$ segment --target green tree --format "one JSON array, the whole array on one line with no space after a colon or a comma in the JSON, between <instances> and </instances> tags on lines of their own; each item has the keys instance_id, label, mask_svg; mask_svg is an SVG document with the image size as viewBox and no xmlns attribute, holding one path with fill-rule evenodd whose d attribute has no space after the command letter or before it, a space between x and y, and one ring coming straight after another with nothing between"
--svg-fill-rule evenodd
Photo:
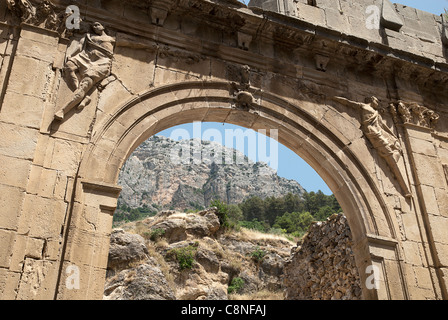
<instances>
[{"instance_id":1,"label":"green tree","mask_svg":"<svg viewBox=\"0 0 448 320\"><path fill-rule=\"evenodd\" d=\"M284 214L286 211L285 201L283 197L278 197L280 198L274 197L272 196L265 199L264 212L265 218L269 225L273 225L274 224L277 217L278 216Z\"/></svg>"},{"instance_id":2,"label":"green tree","mask_svg":"<svg viewBox=\"0 0 448 320\"><path fill-rule=\"evenodd\" d=\"M284 215L277 217L277 218L273 227L283 229L288 233L302 232L306 232L313 221L315 220L311 213L306 211L304 211L299 213L300 212L285 213Z\"/></svg>"},{"instance_id":3,"label":"green tree","mask_svg":"<svg viewBox=\"0 0 448 320\"><path fill-rule=\"evenodd\" d=\"M335 212L329 205L319 208L318 212L314 215L315 220L322 221L326 220L329 217Z\"/></svg>"},{"instance_id":4,"label":"green tree","mask_svg":"<svg viewBox=\"0 0 448 320\"><path fill-rule=\"evenodd\" d=\"M218 199L211 201L211 206L217 208L217 214L219 219L220 225L223 228L229 228L232 226L229 217L229 206L224 202Z\"/></svg>"},{"instance_id":5,"label":"green tree","mask_svg":"<svg viewBox=\"0 0 448 320\"><path fill-rule=\"evenodd\" d=\"M260 198L256 196L248 199L242 203L240 207L242 211L243 215L243 218L248 221L252 221L254 219L265 220L265 206L264 201Z\"/></svg>"},{"instance_id":6,"label":"green tree","mask_svg":"<svg viewBox=\"0 0 448 320\"><path fill-rule=\"evenodd\" d=\"M300 212L305 210L304 201L300 196L296 194L288 193L284 198L285 211L283 212Z\"/></svg>"},{"instance_id":7,"label":"green tree","mask_svg":"<svg viewBox=\"0 0 448 320\"><path fill-rule=\"evenodd\" d=\"M239 226L243 227L243 228L255 230L262 232L267 232L270 226L257 220L258 219L254 219L251 221L241 221L239 222Z\"/></svg>"},{"instance_id":8,"label":"green tree","mask_svg":"<svg viewBox=\"0 0 448 320\"><path fill-rule=\"evenodd\" d=\"M129 214L129 220L132 221L138 220L140 217L140 211L138 209L134 208L133 210L132 208Z\"/></svg>"},{"instance_id":9,"label":"green tree","mask_svg":"<svg viewBox=\"0 0 448 320\"><path fill-rule=\"evenodd\" d=\"M239 221L243 219L243 215L242 211L238 205L233 204L229 204L228 207L228 218L229 218L231 222L237 223Z\"/></svg>"}]
</instances>

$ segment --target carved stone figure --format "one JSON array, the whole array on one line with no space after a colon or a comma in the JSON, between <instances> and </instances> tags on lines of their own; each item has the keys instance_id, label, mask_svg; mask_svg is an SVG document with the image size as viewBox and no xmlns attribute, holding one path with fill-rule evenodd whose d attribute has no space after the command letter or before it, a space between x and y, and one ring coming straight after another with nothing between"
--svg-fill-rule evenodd
<instances>
[{"instance_id":1,"label":"carved stone figure","mask_svg":"<svg viewBox=\"0 0 448 320\"><path fill-rule=\"evenodd\" d=\"M59 120L63 120L66 113L78 105L78 109L82 109L89 104L91 100L88 94L91 89L97 84L110 75L113 56L113 51L115 39L107 35L104 28L99 22L95 22L92 26L93 30L92 34L87 34L79 43L78 48L72 56L67 59L65 71L69 84L75 91L71 101L69 102L55 114L55 119Z\"/></svg>"},{"instance_id":2,"label":"carved stone figure","mask_svg":"<svg viewBox=\"0 0 448 320\"><path fill-rule=\"evenodd\" d=\"M251 93L246 91L241 91L236 94L236 101L235 101L238 108L244 110L249 110L254 102L255 99Z\"/></svg>"},{"instance_id":3,"label":"carved stone figure","mask_svg":"<svg viewBox=\"0 0 448 320\"><path fill-rule=\"evenodd\" d=\"M245 88L243 89L248 89L250 86L250 68L248 65L244 65L241 69L241 78L240 85Z\"/></svg>"},{"instance_id":4,"label":"carved stone figure","mask_svg":"<svg viewBox=\"0 0 448 320\"><path fill-rule=\"evenodd\" d=\"M391 130L383 121L378 109L378 99L375 97L367 98L365 103L354 102L340 97L336 97L333 99L344 105L359 108L362 110L362 120L363 130L368 139L383 157L393 157L397 162L401 155L401 147L399 141Z\"/></svg>"},{"instance_id":5,"label":"carved stone figure","mask_svg":"<svg viewBox=\"0 0 448 320\"><path fill-rule=\"evenodd\" d=\"M397 107L398 113L401 117L404 123L410 123L412 120L412 116L410 110L405 106L403 102L399 102Z\"/></svg>"},{"instance_id":6,"label":"carved stone figure","mask_svg":"<svg viewBox=\"0 0 448 320\"><path fill-rule=\"evenodd\" d=\"M7 0L7 5L10 11L14 13L17 16L25 23L29 23L36 15L36 9L33 5L29 0Z\"/></svg>"},{"instance_id":7,"label":"carved stone figure","mask_svg":"<svg viewBox=\"0 0 448 320\"><path fill-rule=\"evenodd\" d=\"M250 68L247 64L240 67L238 77L240 78L239 83L233 82L231 84L231 93L235 98L235 104L237 108L243 110L247 110L251 109L251 108L254 103L255 99L252 93L248 92L251 87L250 80Z\"/></svg>"},{"instance_id":8,"label":"carved stone figure","mask_svg":"<svg viewBox=\"0 0 448 320\"><path fill-rule=\"evenodd\" d=\"M406 103L402 101L399 101L396 106L392 104L391 111L392 113L397 112L404 124L413 124L418 126L425 127L431 129L435 128L440 116L432 110L429 109L416 103Z\"/></svg>"},{"instance_id":9,"label":"carved stone figure","mask_svg":"<svg viewBox=\"0 0 448 320\"><path fill-rule=\"evenodd\" d=\"M386 161L400 184L400 185L404 192L406 197L412 197L407 185L405 182L398 166L398 162L402 157L402 149L399 140L388 126L384 122L378 109L379 103L378 99L372 96L372 97L366 99L365 103L356 102L340 97L333 97L334 100L346 106L353 107L362 110L362 129L364 133L373 146Z\"/></svg>"},{"instance_id":10,"label":"carved stone figure","mask_svg":"<svg viewBox=\"0 0 448 320\"><path fill-rule=\"evenodd\" d=\"M429 124L431 128L435 128L435 126L439 120L440 119L440 115L431 110L427 109L425 112L425 113L429 120Z\"/></svg>"},{"instance_id":11,"label":"carved stone figure","mask_svg":"<svg viewBox=\"0 0 448 320\"><path fill-rule=\"evenodd\" d=\"M6 0L8 8L13 14L21 20L21 22L37 26L58 32L62 34L65 29L66 14L63 11L59 14L55 13L56 7L50 0L45 0L38 2L27 0Z\"/></svg>"}]
</instances>

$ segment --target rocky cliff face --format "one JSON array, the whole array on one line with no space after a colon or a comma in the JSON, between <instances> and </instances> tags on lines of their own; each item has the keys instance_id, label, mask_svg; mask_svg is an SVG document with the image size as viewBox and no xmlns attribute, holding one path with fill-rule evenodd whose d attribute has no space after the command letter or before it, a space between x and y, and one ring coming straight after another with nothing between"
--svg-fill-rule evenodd
<instances>
[{"instance_id":1,"label":"rocky cliff face","mask_svg":"<svg viewBox=\"0 0 448 320\"><path fill-rule=\"evenodd\" d=\"M267 299L283 299L282 279L283 265L290 255L291 248L294 244L284 238L245 231L235 232L223 232L220 228L219 220L214 208L197 213L183 213L172 211L161 212L154 217L122 226L123 229L116 229L112 232L107 276L104 294L105 300L229 300L229 292L233 294L254 296L263 291Z\"/></svg>"},{"instance_id":2,"label":"rocky cliff face","mask_svg":"<svg viewBox=\"0 0 448 320\"><path fill-rule=\"evenodd\" d=\"M264 198L271 196L282 196L290 192L296 194L302 195L305 190L295 181L279 177L274 170L264 163L254 163L237 151L225 148L214 142L195 140L187 140L175 141L165 137L154 136L138 147L130 157L121 171L119 183L123 188L119 201L126 204L132 208L146 206L155 208L173 209L177 210L207 208L212 200L219 199L230 204L236 204L251 196L257 196ZM218 152L223 152L224 157L218 157Z\"/></svg>"}]
</instances>

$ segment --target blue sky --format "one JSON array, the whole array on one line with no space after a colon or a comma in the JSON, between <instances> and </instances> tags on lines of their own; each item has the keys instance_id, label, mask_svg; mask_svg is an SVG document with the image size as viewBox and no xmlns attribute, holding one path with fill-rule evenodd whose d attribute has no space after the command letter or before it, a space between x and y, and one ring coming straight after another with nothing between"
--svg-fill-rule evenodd
<instances>
[{"instance_id":1,"label":"blue sky","mask_svg":"<svg viewBox=\"0 0 448 320\"><path fill-rule=\"evenodd\" d=\"M308 192L321 190L328 195L332 194L332 192L316 172L302 159L289 149L278 143L278 175L289 179L293 179L299 182ZM448 8L448 0L401 0L395 2L429 12L439 15L444 12L444 8ZM235 129L240 128L245 131L246 129L234 125L218 123L203 123L201 126L203 132L204 131L211 128L218 129L224 138L226 129ZM186 129L189 133L190 137L193 137L193 124L189 124L171 128L157 134L163 136L170 137L174 129ZM241 151L248 155L247 148ZM250 159L256 161L260 159ZM268 138L268 145L270 139Z\"/></svg>"},{"instance_id":2,"label":"blue sky","mask_svg":"<svg viewBox=\"0 0 448 320\"><path fill-rule=\"evenodd\" d=\"M438 15L444 12L444 8L448 8L448 0L405 0L393 1L393 0L390 2L397 3L398 3L412 7L425 11L433 13ZM239 0L242 2L246 4L250 1L248 0Z\"/></svg>"},{"instance_id":3,"label":"blue sky","mask_svg":"<svg viewBox=\"0 0 448 320\"><path fill-rule=\"evenodd\" d=\"M430 12L434 14L439 15L444 12L444 8L448 8L448 0L400 0L398 1L391 1L397 3L398 3L419 9L425 11Z\"/></svg>"},{"instance_id":4,"label":"blue sky","mask_svg":"<svg viewBox=\"0 0 448 320\"><path fill-rule=\"evenodd\" d=\"M316 191L320 190L328 195L332 194L331 190L330 190L314 169L309 166L306 162L289 149L278 142L278 161L277 172L279 176L298 181L307 191ZM241 129L244 131L249 129L225 123L201 123L202 133L199 135L202 137L203 132L209 129L216 129L220 131L224 142L225 130L230 130ZM191 138L195 137L192 123L184 125L176 126L158 133L157 135L174 138L176 141L180 138L177 136L172 136L173 130L184 129L189 132L187 138ZM249 156L247 142L245 143L245 150L236 148L250 157L252 161L264 160L251 157ZM267 150L266 155L271 156L270 151L271 139L267 138L266 146ZM257 144L260 138L260 134L257 133ZM232 147L237 147L236 142Z\"/></svg>"}]
</instances>

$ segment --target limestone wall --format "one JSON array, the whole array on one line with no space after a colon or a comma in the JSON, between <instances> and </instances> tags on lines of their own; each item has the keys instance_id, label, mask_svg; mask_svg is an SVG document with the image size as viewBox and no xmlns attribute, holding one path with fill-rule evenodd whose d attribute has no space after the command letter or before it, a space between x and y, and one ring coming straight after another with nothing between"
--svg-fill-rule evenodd
<instances>
[{"instance_id":1,"label":"limestone wall","mask_svg":"<svg viewBox=\"0 0 448 320\"><path fill-rule=\"evenodd\" d=\"M302 243L292 250L292 254L284 269L285 298L292 300L357 300L362 298L361 284L352 249L352 241L351 232L346 219L343 215L334 214L324 222L315 222L310 228Z\"/></svg>"}]
</instances>

